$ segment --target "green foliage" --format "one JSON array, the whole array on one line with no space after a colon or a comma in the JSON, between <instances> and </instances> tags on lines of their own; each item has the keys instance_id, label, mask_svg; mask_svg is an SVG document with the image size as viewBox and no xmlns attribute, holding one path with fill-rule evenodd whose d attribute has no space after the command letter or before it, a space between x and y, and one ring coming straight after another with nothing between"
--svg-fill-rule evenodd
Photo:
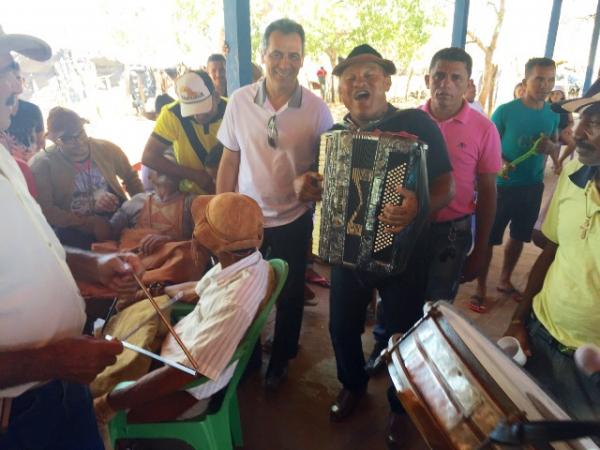
<instances>
[{"instance_id":1,"label":"green foliage","mask_svg":"<svg viewBox=\"0 0 600 450\"><path fill-rule=\"evenodd\" d=\"M220 28L222 28L223 18L222 10L223 6L222 1L206 0L174 0L174 20L177 25L175 33L175 38L177 43L184 51L188 53L192 52L197 45L218 36L214 36L214 29L211 24L216 20L220 20Z\"/></svg>"},{"instance_id":2,"label":"green foliage","mask_svg":"<svg viewBox=\"0 0 600 450\"><path fill-rule=\"evenodd\" d=\"M412 61L415 54L428 40L430 35L429 28L433 23L419 1L409 0L383 0L376 2L363 2L359 0L351 0L357 10L359 26L352 31L351 40L355 43L365 42L371 44L387 58L394 60L400 72L404 72Z\"/></svg>"},{"instance_id":3,"label":"green foliage","mask_svg":"<svg viewBox=\"0 0 600 450\"><path fill-rule=\"evenodd\" d=\"M345 57L353 47L362 43L368 43L381 52L384 57L394 60L400 72L406 71L416 53L428 40L433 26L438 25L443 21L443 17L437 9L427 11L428 2L424 0L372 0L368 2L361 0L304 0L301 4L288 0L273 1L269 0L251 2L252 26L252 49L259 49L261 35L268 22L278 17L290 17L302 24L306 33L306 52L312 56L327 55L332 66L336 64L338 57Z\"/></svg>"},{"instance_id":4,"label":"green foliage","mask_svg":"<svg viewBox=\"0 0 600 450\"><path fill-rule=\"evenodd\" d=\"M281 17L289 17L302 24L306 32L306 53L317 60L326 55L331 65L336 65L339 56L344 57L355 46L365 42L371 44L387 58L394 60L401 74L409 66L418 51L428 40L433 26L440 24L442 15L438 9L428 6L436 0L306 0L299 2L292 0L250 0L253 60L258 62L261 36L267 24ZM158 54L160 49L165 49L165 39L176 42L177 53L170 56L178 59L183 55L195 55L200 47L209 45L223 36L223 0L162 0L161 7L164 13L157 18L156 5L145 0L124 0L116 5L112 0L100 0L103 19L111 24L109 32L112 41L119 47L135 48L134 54L143 60Z\"/></svg>"}]
</instances>

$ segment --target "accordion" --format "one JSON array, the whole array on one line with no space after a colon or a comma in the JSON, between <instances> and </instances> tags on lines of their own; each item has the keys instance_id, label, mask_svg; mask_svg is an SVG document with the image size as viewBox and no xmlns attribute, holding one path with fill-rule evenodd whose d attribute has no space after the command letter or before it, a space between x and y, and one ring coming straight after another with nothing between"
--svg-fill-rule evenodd
<instances>
[{"instance_id":1,"label":"accordion","mask_svg":"<svg viewBox=\"0 0 600 450\"><path fill-rule=\"evenodd\" d=\"M326 262L384 275L391 275L403 271L427 216L429 197L425 153L428 147L411 135L404 133L332 131L322 135L318 171L324 175L322 203L316 207L313 237L313 252ZM377 219L386 203L401 204L402 196L395 191L399 185L415 192L419 207L417 218L399 233L393 234L386 231L386 226Z\"/></svg>"}]
</instances>

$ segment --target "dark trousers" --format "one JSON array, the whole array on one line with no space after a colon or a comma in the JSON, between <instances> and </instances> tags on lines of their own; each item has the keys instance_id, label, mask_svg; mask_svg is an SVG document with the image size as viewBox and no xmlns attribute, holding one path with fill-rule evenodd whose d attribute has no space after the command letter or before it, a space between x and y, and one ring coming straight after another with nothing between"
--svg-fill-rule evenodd
<instances>
[{"instance_id":1,"label":"dark trousers","mask_svg":"<svg viewBox=\"0 0 600 450\"><path fill-rule=\"evenodd\" d=\"M453 303L460 284L460 278L464 263L470 250L472 242L471 221L471 215L451 221L432 223L426 233L428 246L427 247L425 268L427 276L426 301L446 300Z\"/></svg>"},{"instance_id":2,"label":"dark trousers","mask_svg":"<svg viewBox=\"0 0 600 450\"><path fill-rule=\"evenodd\" d=\"M528 358L525 368L538 382L546 391L552 395L575 420L600 420L600 390L592 378L588 377L577 368L572 351L564 348L546 329L537 319L532 318L527 326L529 333L532 356Z\"/></svg>"},{"instance_id":3,"label":"dark trousers","mask_svg":"<svg viewBox=\"0 0 600 450\"><path fill-rule=\"evenodd\" d=\"M298 351L298 345L304 309L304 280L307 261L307 256L312 230L312 211L309 211L291 223L277 227L264 229L264 241L260 251L266 259L277 258L285 260L289 266L287 281L277 302L276 318L270 365L274 367L280 367L296 356Z\"/></svg>"},{"instance_id":4,"label":"dark trousers","mask_svg":"<svg viewBox=\"0 0 600 450\"><path fill-rule=\"evenodd\" d=\"M419 274L418 266L421 252L416 248L405 271L397 276L380 278L364 273L338 266L332 267L331 274L330 307L330 318L329 329L336 360L338 379L345 388L352 391L364 389L368 382L368 376L364 368L365 362L362 346L361 336L364 331L367 306L371 299L372 289L376 288L380 294L384 313L382 317L385 330L390 334L407 331L422 315L424 292L424 280Z\"/></svg>"},{"instance_id":5,"label":"dark trousers","mask_svg":"<svg viewBox=\"0 0 600 450\"><path fill-rule=\"evenodd\" d=\"M431 301L446 300L453 303L460 284L460 276L472 244L471 215L451 221L432 223L424 232L424 258L420 265L422 272L418 277L423 277L426 283L424 301ZM377 344L381 346L386 344L390 336L383 323L385 312L383 305L379 305L377 310L376 323L373 329L373 334Z\"/></svg>"},{"instance_id":6,"label":"dark trousers","mask_svg":"<svg viewBox=\"0 0 600 450\"><path fill-rule=\"evenodd\" d=\"M533 229L538 218L543 195L544 187L544 183L539 183L534 185L522 186L498 186L497 193L497 206L495 219L490 234L490 245L501 245L505 229L510 222L510 237L515 240L523 242L530 242Z\"/></svg>"},{"instance_id":7,"label":"dark trousers","mask_svg":"<svg viewBox=\"0 0 600 450\"><path fill-rule=\"evenodd\" d=\"M9 427L6 433L0 433L0 450L103 450L104 446L99 434L93 409L91 396L88 387L84 385L56 380L37 388L31 389L13 400L10 417Z\"/></svg>"}]
</instances>

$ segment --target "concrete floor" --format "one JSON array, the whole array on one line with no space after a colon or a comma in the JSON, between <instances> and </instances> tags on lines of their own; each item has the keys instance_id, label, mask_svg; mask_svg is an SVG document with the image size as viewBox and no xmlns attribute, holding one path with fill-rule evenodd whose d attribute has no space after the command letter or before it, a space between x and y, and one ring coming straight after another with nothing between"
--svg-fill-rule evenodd
<instances>
[{"instance_id":1,"label":"concrete floor","mask_svg":"<svg viewBox=\"0 0 600 450\"><path fill-rule=\"evenodd\" d=\"M328 332L328 289L310 286L317 295L318 306L306 307L301 338L301 347L298 357L291 362L288 379L275 394L268 394L262 386L265 364L261 373L255 372L241 384L239 390L244 438L244 449L251 450L374 450L386 448L385 437L389 409L385 393L391 381L385 370L371 380L366 397L356 413L345 422L332 424L329 420L328 411L340 388L336 376L335 362ZM461 286L455 304L457 309L476 324L484 334L495 340L501 337L509 322L517 304L510 298L496 291L502 260L503 247L497 247L494 252L488 280L487 312L483 314L474 313L467 308L470 296L475 293L475 281ZM519 289L524 289L530 269L541 250L527 243L513 276L513 283ZM367 358L372 348L371 322L363 336L363 347ZM547 172L545 199L556 182L556 176ZM317 265L316 270L328 276L329 267ZM410 449L422 448L422 442L415 440L410 444ZM272 331L272 320L262 337L268 336Z\"/></svg>"}]
</instances>

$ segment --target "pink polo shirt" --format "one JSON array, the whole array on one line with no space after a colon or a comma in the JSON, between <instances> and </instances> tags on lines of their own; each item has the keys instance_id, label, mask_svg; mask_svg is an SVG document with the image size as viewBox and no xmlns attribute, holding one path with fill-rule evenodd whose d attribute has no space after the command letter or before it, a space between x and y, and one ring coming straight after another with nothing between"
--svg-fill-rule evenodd
<instances>
[{"instance_id":1,"label":"pink polo shirt","mask_svg":"<svg viewBox=\"0 0 600 450\"><path fill-rule=\"evenodd\" d=\"M475 212L475 191L477 174L496 173L501 169L501 143L498 131L493 123L486 117L470 107L465 100L461 109L454 117L444 121L438 121L431 113L429 107L429 101L420 107L437 123L444 137L452 166L455 185L455 196L448 206L439 211L432 220L436 222L441 222L453 220Z\"/></svg>"}]
</instances>

